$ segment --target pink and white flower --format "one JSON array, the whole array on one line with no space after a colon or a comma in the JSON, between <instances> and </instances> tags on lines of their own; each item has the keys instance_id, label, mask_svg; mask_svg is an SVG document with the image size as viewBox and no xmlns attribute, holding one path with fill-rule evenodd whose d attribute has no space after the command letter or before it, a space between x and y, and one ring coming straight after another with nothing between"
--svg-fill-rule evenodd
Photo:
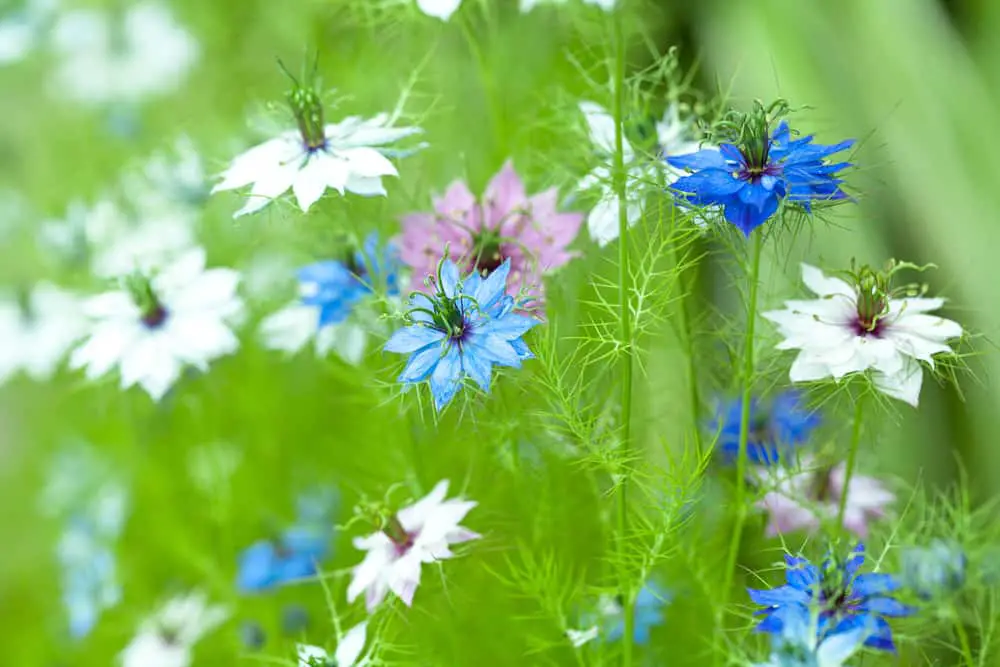
<instances>
[{"instance_id":1,"label":"pink and white flower","mask_svg":"<svg viewBox=\"0 0 1000 667\"><path fill-rule=\"evenodd\" d=\"M509 259L511 266L506 292L514 297L523 292L538 306L545 300L542 275L569 262L576 255L566 247L575 239L583 220L583 214L558 211L558 192L554 187L534 195L528 195L523 182L515 170L512 161L508 161L488 185L483 198L478 200L463 181L453 182L442 197L434 198L434 212L409 214L402 219L403 233L397 240L403 262L413 268L410 286L411 290L428 291L424 279L435 274L438 263L445 253L465 272L477 269L487 275Z\"/></svg>"},{"instance_id":2,"label":"pink and white flower","mask_svg":"<svg viewBox=\"0 0 1000 667\"><path fill-rule=\"evenodd\" d=\"M845 477L846 465L842 463L828 468L812 469L805 460L801 470L778 470L776 479L774 469L758 467L757 474L759 481L771 488L755 506L770 514L765 533L770 537L799 530L815 533L824 521L836 521L840 502L845 493ZM885 516L887 506L895 501L895 496L876 478L854 474L849 483L843 520L843 526L862 539L868 536L868 522Z\"/></svg>"},{"instance_id":3,"label":"pink and white flower","mask_svg":"<svg viewBox=\"0 0 1000 667\"><path fill-rule=\"evenodd\" d=\"M477 503L460 499L445 500L449 482L443 479L426 497L398 511L385 529L367 536L354 539L353 544L358 549L367 551L365 558L353 571L353 577L347 592L348 602L352 602L364 592L367 610L371 612L383 601L389 591L397 595L407 606L411 606L416 589L419 585L422 564L453 558L450 545L467 542L482 537L458 524Z\"/></svg>"}]
</instances>

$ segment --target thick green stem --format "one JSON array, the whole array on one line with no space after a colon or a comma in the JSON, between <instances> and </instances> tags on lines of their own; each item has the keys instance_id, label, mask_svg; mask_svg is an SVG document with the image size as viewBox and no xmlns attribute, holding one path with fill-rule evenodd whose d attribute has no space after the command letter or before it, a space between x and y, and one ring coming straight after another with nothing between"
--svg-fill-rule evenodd
<instances>
[{"instance_id":1,"label":"thick green stem","mask_svg":"<svg viewBox=\"0 0 1000 667\"><path fill-rule=\"evenodd\" d=\"M743 363L741 375L742 395L738 452L736 472L736 489L734 501L736 515L728 551L721 599L728 600L734 574L746 513L745 500L746 486L747 450L749 435L753 375L754 371L754 344L760 265L763 243L762 232L758 231L754 236L748 279L747 321L744 340Z\"/></svg>"},{"instance_id":2,"label":"thick green stem","mask_svg":"<svg viewBox=\"0 0 1000 667\"><path fill-rule=\"evenodd\" d=\"M855 400L855 409L853 422L852 435L845 473L843 487L841 491L838 507L837 520L835 527L838 535L844 535L844 520L850 487L856 464L856 459L860 441L863 406L863 396L859 395Z\"/></svg>"},{"instance_id":3,"label":"thick green stem","mask_svg":"<svg viewBox=\"0 0 1000 667\"><path fill-rule=\"evenodd\" d=\"M629 285L630 281L628 232L627 177L624 156L625 76L626 58L621 13L616 11L613 21L615 56L614 95L615 146L614 163L614 189L618 202L619 244L619 267L618 285L621 355L621 383L620 406L621 413L620 452L624 471L619 482L617 498L617 542L619 562L619 584L624 601L624 627L622 663L625 667L631 667L635 600L627 569L628 489L629 474L627 469L631 446L632 382L633 370L633 328Z\"/></svg>"}]
</instances>

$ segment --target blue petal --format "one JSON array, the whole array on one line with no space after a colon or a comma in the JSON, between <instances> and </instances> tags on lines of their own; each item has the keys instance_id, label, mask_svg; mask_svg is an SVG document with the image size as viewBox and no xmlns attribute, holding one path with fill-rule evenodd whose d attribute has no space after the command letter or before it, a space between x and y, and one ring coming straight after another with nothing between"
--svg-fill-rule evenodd
<instances>
[{"instance_id":1,"label":"blue petal","mask_svg":"<svg viewBox=\"0 0 1000 667\"><path fill-rule=\"evenodd\" d=\"M893 598L887 597L874 597L864 601L857 608L878 615L894 617L903 617L911 615L916 611L914 608L904 604Z\"/></svg>"},{"instance_id":2,"label":"blue petal","mask_svg":"<svg viewBox=\"0 0 1000 667\"><path fill-rule=\"evenodd\" d=\"M388 352L407 354L414 352L419 349L440 342L445 336L444 332L424 326L414 325L396 331L387 342L383 349Z\"/></svg>"},{"instance_id":3,"label":"blue petal","mask_svg":"<svg viewBox=\"0 0 1000 667\"><path fill-rule=\"evenodd\" d=\"M295 526L286 531L283 536L283 545L287 551L296 555L307 556L311 559L323 559L329 551L330 531L318 526Z\"/></svg>"},{"instance_id":4,"label":"blue petal","mask_svg":"<svg viewBox=\"0 0 1000 667\"><path fill-rule=\"evenodd\" d=\"M884 573L865 573L856 576L851 587L854 596L863 598L878 595L882 595L897 590L901 588L901 583L892 575Z\"/></svg>"},{"instance_id":5,"label":"blue petal","mask_svg":"<svg viewBox=\"0 0 1000 667\"><path fill-rule=\"evenodd\" d=\"M492 368L491 362L483 355L478 353L478 348L473 345L466 345L462 351L462 365L465 372L483 391L489 393L490 387Z\"/></svg>"},{"instance_id":6,"label":"blue petal","mask_svg":"<svg viewBox=\"0 0 1000 667\"><path fill-rule=\"evenodd\" d=\"M445 259L440 268L440 277L441 283L440 287L448 298L454 298L458 292L458 286L460 278L458 268L451 259Z\"/></svg>"},{"instance_id":7,"label":"blue petal","mask_svg":"<svg viewBox=\"0 0 1000 667\"><path fill-rule=\"evenodd\" d=\"M485 334L492 334L509 341L520 338L531 329L540 324L540 320L515 313L511 313L499 319L489 320L477 330Z\"/></svg>"},{"instance_id":8,"label":"blue petal","mask_svg":"<svg viewBox=\"0 0 1000 667\"><path fill-rule=\"evenodd\" d=\"M531 351L523 340L516 340L508 341L511 346L515 351L520 359L522 360L534 359L535 355Z\"/></svg>"},{"instance_id":9,"label":"blue petal","mask_svg":"<svg viewBox=\"0 0 1000 667\"><path fill-rule=\"evenodd\" d=\"M747 589L750 597L753 602L759 605L770 607L779 606L789 604L807 604L811 598L811 595L805 592L789 586L783 586L775 589Z\"/></svg>"},{"instance_id":10,"label":"blue petal","mask_svg":"<svg viewBox=\"0 0 1000 667\"><path fill-rule=\"evenodd\" d=\"M247 548L240 556L237 579L237 587L240 591L247 592L259 591L271 587L275 581L275 571L278 564L274 545L266 541L260 541Z\"/></svg>"},{"instance_id":11,"label":"blue petal","mask_svg":"<svg viewBox=\"0 0 1000 667\"><path fill-rule=\"evenodd\" d=\"M713 149L703 149L693 153L667 157L667 163L676 168L695 170L710 169L717 169L724 170L728 168L725 158L719 150Z\"/></svg>"},{"instance_id":12,"label":"blue petal","mask_svg":"<svg viewBox=\"0 0 1000 667\"><path fill-rule=\"evenodd\" d=\"M303 283L316 283L322 290L323 286L332 284L345 285L356 281L351 273L343 263L333 260L325 260L302 267L298 272L298 280Z\"/></svg>"},{"instance_id":13,"label":"blue petal","mask_svg":"<svg viewBox=\"0 0 1000 667\"><path fill-rule=\"evenodd\" d=\"M453 345L439 361L430 376L430 386L437 410L441 409L450 402L459 389L462 372L461 356L457 347Z\"/></svg>"},{"instance_id":14,"label":"blue petal","mask_svg":"<svg viewBox=\"0 0 1000 667\"><path fill-rule=\"evenodd\" d=\"M860 568L864 562L864 547L863 543L859 543L852 551L852 555L845 564L845 571L848 581L854 580Z\"/></svg>"},{"instance_id":15,"label":"blue petal","mask_svg":"<svg viewBox=\"0 0 1000 667\"><path fill-rule=\"evenodd\" d=\"M498 336L478 332L465 343L466 353L478 355L484 360L492 363L516 368L520 366L521 357L509 342Z\"/></svg>"},{"instance_id":16,"label":"blue petal","mask_svg":"<svg viewBox=\"0 0 1000 667\"><path fill-rule=\"evenodd\" d=\"M398 381L406 383L414 383L421 382L426 379L433 371L441 358L442 346L437 344L433 344L414 352L407 364L399 376Z\"/></svg>"},{"instance_id":17,"label":"blue petal","mask_svg":"<svg viewBox=\"0 0 1000 667\"><path fill-rule=\"evenodd\" d=\"M510 268L510 260L508 258L481 283L475 291L467 290L476 300L481 310L489 310L506 291L506 283Z\"/></svg>"},{"instance_id":18,"label":"blue petal","mask_svg":"<svg viewBox=\"0 0 1000 667\"><path fill-rule=\"evenodd\" d=\"M312 555L306 554L295 554L286 558L279 562L276 573L276 579L277 583L282 583L294 580L306 578L315 575L317 571L316 562Z\"/></svg>"},{"instance_id":19,"label":"blue petal","mask_svg":"<svg viewBox=\"0 0 1000 667\"><path fill-rule=\"evenodd\" d=\"M672 188L676 191L688 194L690 202L701 205L720 203L726 198L735 194L741 190L746 183L738 178L734 178L731 172L713 169L708 169L685 176L674 182Z\"/></svg>"}]
</instances>

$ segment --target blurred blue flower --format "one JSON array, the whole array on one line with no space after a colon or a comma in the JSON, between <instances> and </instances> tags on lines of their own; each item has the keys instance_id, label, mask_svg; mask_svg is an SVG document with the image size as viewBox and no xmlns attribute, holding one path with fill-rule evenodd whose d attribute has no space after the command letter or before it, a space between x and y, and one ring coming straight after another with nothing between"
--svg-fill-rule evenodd
<instances>
[{"instance_id":1,"label":"blurred blue flower","mask_svg":"<svg viewBox=\"0 0 1000 667\"><path fill-rule=\"evenodd\" d=\"M315 307L318 311L318 328L343 322L350 314L354 306L369 295L374 285L383 285L389 295L398 294L398 274L400 263L397 251L390 243L379 249L379 240L377 232L372 232L366 239L361 250L355 251L347 261L326 260L307 265L298 271L302 304Z\"/></svg>"},{"instance_id":2,"label":"blurred blue flower","mask_svg":"<svg viewBox=\"0 0 1000 667\"><path fill-rule=\"evenodd\" d=\"M580 620L583 630L571 630L567 633L572 643L578 647L600 637L603 641L612 642L620 640L625 632L624 605L622 599L603 594L597 602L596 607L581 616ZM636 597L634 614L633 641L638 644L648 644L652 627L660 625L664 622L664 608L670 601L669 593L657 584L648 581L640 590Z\"/></svg>"},{"instance_id":3,"label":"blurred blue flower","mask_svg":"<svg viewBox=\"0 0 1000 667\"><path fill-rule=\"evenodd\" d=\"M62 580L63 584L62 599L67 612L70 635L76 639L81 639L91 632L102 612L118 603L122 595L122 590L117 578L115 557L105 538L93 521L82 515L77 515L70 520L58 546L58 559L62 568Z\"/></svg>"},{"instance_id":4,"label":"blurred blue flower","mask_svg":"<svg viewBox=\"0 0 1000 667\"><path fill-rule=\"evenodd\" d=\"M318 563L329 555L333 532L331 516L335 502L331 494L304 494L298 501L297 523L286 530L277 539L257 541L240 555L237 579L237 589L244 594L267 590L291 581L311 576L316 573Z\"/></svg>"},{"instance_id":5,"label":"blurred blue flower","mask_svg":"<svg viewBox=\"0 0 1000 667\"><path fill-rule=\"evenodd\" d=\"M925 600L957 591L965 584L967 561L965 553L957 543L936 539L928 547L906 549L902 555L902 579L905 585Z\"/></svg>"},{"instance_id":6,"label":"blurred blue flower","mask_svg":"<svg viewBox=\"0 0 1000 667\"><path fill-rule=\"evenodd\" d=\"M783 607L774 613L781 617L782 631L772 634L772 648L769 662L757 664L753 667L842 667L845 661L861 648L874 629L871 624L863 624L837 634L830 634L821 639L817 637L818 611L815 607L811 608L793 605Z\"/></svg>"},{"instance_id":7,"label":"blurred blue flower","mask_svg":"<svg viewBox=\"0 0 1000 667\"><path fill-rule=\"evenodd\" d=\"M857 628L870 626L872 630L865 642L867 646L880 650L895 651L890 627L884 617L898 617L910 615L915 610L886 595L901 588L900 582L892 575L881 573L857 573L864 561L864 546L859 543L846 562L839 562L830 557L825 558L821 568L813 565L806 558L786 556L786 584L776 589L747 589L754 603L765 606L759 613L766 616L756 629L763 632L782 633L787 615L818 605L820 611L816 638L821 641L830 636L844 634Z\"/></svg>"},{"instance_id":8,"label":"blurred blue flower","mask_svg":"<svg viewBox=\"0 0 1000 667\"><path fill-rule=\"evenodd\" d=\"M751 399L747 452L748 459L751 463L768 465L776 463L794 447L805 444L821 421L819 413L805 406L802 395L795 391L788 391L781 394L768 404L764 404L757 398ZM739 452L742 400L727 401L720 406L711 430L718 433L717 447L728 462L735 461Z\"/></svg>"},{"instance_id":9,"label":"blurred blue flower","mask_svg":"<svg viewBox=\"0 0 1000 667\"><path fill-rule=\"evenodd\" d=\"M462 280L453 260L444 259L438 266L437 293L432 296L417 292L411 295L409 316L412 324L395 332L384 347L386 351L412 355L398 379L405 384L417 384L429 379L436 409L440 410L453 399L464 378L468 376L485 391L489 391L493 365L519 368L522 361L534 357L521 337L540 321L514 312L516 301L505 293L507 276L510 270L509 259L484 279L475 271Z\"/></svg>"},{"instance_id":10,"label":"blurred blue flower","mask_svg":"<svg viewBox=\"0 0 1000 667\"><path fill-rule=\"evenodd\" d=\"M781 122L768 138L766 120L760 116L748 121L759 124L741 144L721 143L718 150L711 148L684 155L667 157L667 163L674 167L694 172L675 181L673 188L689 203L698 206L723 205L725 218L747 235L776 213L782 200L798 203L809 213L814 200L839 200L847 197L840 187L842 180L836 177L836 172L851 165L847 162L829 164L825 161L828 156L853 146L853 139L832 145L812 144L812 134L793 141L787 121Z\"/></svg>"}]
</instances>

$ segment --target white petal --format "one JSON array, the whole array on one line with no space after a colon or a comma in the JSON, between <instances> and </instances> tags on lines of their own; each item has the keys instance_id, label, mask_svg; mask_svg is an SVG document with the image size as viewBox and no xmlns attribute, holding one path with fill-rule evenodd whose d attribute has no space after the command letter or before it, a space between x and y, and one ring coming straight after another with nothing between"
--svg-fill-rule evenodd
<instances>
[{"instance_id":1,"label":"white petal","mask_svg":"<svg viewBox=\"0 0 1000 667\"><path fill-rule=\"evenodd\" d=\"M265 318L260 325L260 336L265 347L290 353L295 353L302 349L317 332L318 314L316 307L303 305L298 302L294 302L287 307Z\"/></svg>"},{"instance_id":2,"label":"white petal","mask_svg":"<svg viewBox=\"0 0 1000 667\"><path fill-rule=\"evenodd\" d=\"M417 0L417 7L424 13L430 16L444 20L448 20L461 4L461 0Z\"/></svg>"},{"instance_id":3,"label":"white petal","mask_svg":"<svg viewBox=\"0 0 1000 667\"><path fill-rule=\"evenodd\" d=\"M287 191L295 180L299 171L300 164L291 163L275 167L268 171L260 174L252 187L245 205L235 213L233 217L239 217L256 212L263 208L274 199Z\"/></svg>"},{"instance_id":4,"label":"white petal","mask_svg":"<svg viewBox=\"0 0 1000 667\"><path fill-rule=\"evenodd\" d=\"M362 326L349 322L337 326L336 341L336 349L339 356L349 363L356 366L360 363L365 353L367 340L367 334L365 330Z\"/></svg>"},{"instance_id":5,"label":"white petal","mask_svg":"<svg viewBox=\"0 0 1000 667\"><path fill-rule=\"evenodd\" d=\"M223 180L212 189L212 193L243 187L258 180L262 174L270 173L276 168L293 160L304 152L297 134L289 133L256 146L234 159L231 165L223 174Z\"/></svg>"},{"instance_id":6,"label":"white petal","mask_svg":"<svg viewBox=\"0 0 1000 667\"><path fill-rule=\"evenodd\" d=\"M592 239L602 247L618 238L619 233L617 200L613 198L602 198L589 213L587 221L588 230Z\"/></svg>"},{"instance_id":7,"label":"white petal","mask_svg":"<svg viewBox=\"0 0 1000 667\"><path fill-rule=\"evenodd\" d=\"M826 276L817 268L804 263L801 265L803 281L808 288L819 296L825 296L838 295L848 297L856 301L856 293L854 289L844 281L838 278L830 278Z\"/></svg>"},{"instance_id":8,"label":"white petal","mask_svg":"<svg viewBox=\"0 0 1000 667\"><path fill-rule=\"evenodd\" d=\"M323 155L318 154L311 157L303 168L298 172L292 185L293 192L302 211L307 213L310 208L322 195L326 189L328 180L327 169L328 164Z\"/></svg>"},{"instance_id":9,"label":"white petal","mask_svg":"<svg viewBox=\"0 0 1000 667\"><path fill-rule=\"evenodd\" d=\"M328 655L326 651L319 647L311 645L305 645L299 644L297 647L297 654L300 667L311 667L311 663L320 664L328 659Z\"/></svg>"},{"instance_id":10,"label":"white petal","mask_svg":"<svg viewBox=\"0 0 1000 667\"><path fill-rule=\"evenodd\" d=\"M392 162L377 150L366 147L359 147L336 151L337 155L348 161L351 174L367 178L386 176L398 176L398 171Z\"/></svg>"},{"instance_id":11,"label":"white petal","mask_svg":"<svg viewBox=\"0 0 1000 667\"><path fill-rule=\"evenodd\" d=\"M355 194L366 197L377 196L386 196L387 192L380 177L363 177L352 173L349 177L345 186L346 190Z\"/></svg>"},{"instance_id":12,"label":"white petal","mask_svg":"<svg viewBox=\"0 0 1000 667\"><path fill-rule=\"evenodd\" d=\"M366 634L367 622L363 621L349 630L339 642L334 656L335 662L338 667L355 667L356 663L362 652L366 639Z\"/></svg>"},{"instance_id":13,"label":"white petal","mask_svg":"<svg viewBox=\"0 0 1000 667\"><path fill-rule=\"evenodd\" d=\"M918 406L920 390L922 385L923 370L917 361L908 360L900 371L892 375L887 375L883 373L874 373L873 380L876 388L886 395L904 401L914 407Z\"/></svg>"}]
</instances>

